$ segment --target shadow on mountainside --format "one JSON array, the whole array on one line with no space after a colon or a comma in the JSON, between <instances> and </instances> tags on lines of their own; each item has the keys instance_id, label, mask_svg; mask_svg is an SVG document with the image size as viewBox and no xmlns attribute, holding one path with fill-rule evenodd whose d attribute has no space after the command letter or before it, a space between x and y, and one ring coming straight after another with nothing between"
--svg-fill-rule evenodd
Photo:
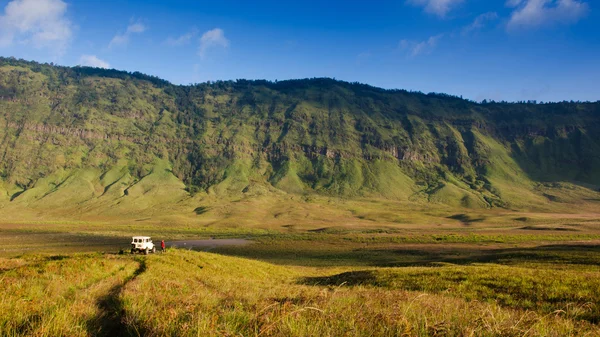
<instances>
[{"instance_id":1,"label":"shadow on mountainside","mask_svg":"<svg viewBox=\"0 0 600 337\"><path fill-rule=\"evenodd\" d=\"M128 277L121 283L111 288L106 295L98 299L96 304L99 310L99 314L94 317L87 322L87 329L90 336L99 337L117 337L140 336L146 335L145 332L137 328L133 329L128 325L126 321L124 304L120 296L122 291L127 284L135 279L140 275L145 272L147 267L144 260L138 260L139 265L133 274Z\"/></svg>"}]
</instances>

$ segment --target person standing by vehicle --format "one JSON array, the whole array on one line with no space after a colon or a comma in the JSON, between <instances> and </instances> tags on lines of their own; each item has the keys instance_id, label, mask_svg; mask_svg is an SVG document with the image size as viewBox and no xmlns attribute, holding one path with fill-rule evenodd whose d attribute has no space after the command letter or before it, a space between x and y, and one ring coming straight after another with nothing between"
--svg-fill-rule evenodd
<instances>
[{"instance_id":1,"label":"person standing by vehicle","mask_svg":"<svg viewBox=\"0 0 600 337\"><path fill-rule=\"evenodd\" d=\"M163 254L165 251L165 241L163 240L161 240L161 247Z\"/></svg>"}]
</instances>

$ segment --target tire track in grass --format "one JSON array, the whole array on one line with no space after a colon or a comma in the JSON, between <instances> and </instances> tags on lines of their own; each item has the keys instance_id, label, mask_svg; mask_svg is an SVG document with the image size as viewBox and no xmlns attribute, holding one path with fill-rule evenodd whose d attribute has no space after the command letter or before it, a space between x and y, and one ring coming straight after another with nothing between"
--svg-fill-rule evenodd
<instances>
[{"instance_id":1,"label":"tire track in grass","mask_svg":"<svg viewBox=\"0 0 600 337\"><path fill-rule=\"evenodd\" d=\"M134 281L137 277L145 272L147 268L145 259L136 259L139 265L137 269L120 283L111 288L104 296L100 297L96 303L99 314L88 321L88 332L91 336L100 337L113 337L144 336L143 331L133 330L125 323L125 311L124 304L121 298L121 294L123 290L129 282Z\"/></svg>"},{"instance_id":2,"label":"tire track in grass","mask_svg":"<svg viewBox=\"0 0 600 337\"><path fill-rule=\"evenodd\" d=\"M131 260L115 259L103 261L105 255L88 255L76 256L55 255L51 256L30 256L16 266L0 273L0 284L12 285L2 291L3 298L0 304L0 310L4 316L0 320L0 335L15 336L27 335L36 336L80 336L90 330L89 317L95 316L98 311L95 304L99 297L105 295L109 289L129 276L136 269L137 263ZM96 331L100 330L96 324Z\"/></svg>"}]
</instances>

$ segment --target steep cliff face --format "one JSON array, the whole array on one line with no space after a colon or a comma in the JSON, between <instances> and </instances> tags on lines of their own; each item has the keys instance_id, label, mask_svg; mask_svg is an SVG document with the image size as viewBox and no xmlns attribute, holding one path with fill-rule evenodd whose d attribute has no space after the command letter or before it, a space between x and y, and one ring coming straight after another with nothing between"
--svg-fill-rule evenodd
<instances>
[{"instance_id":1,"label":"steep cliff face","mask_svg":"<svg viewBox=\"0 0 600 337\"><path fill-rule=\"evenodd\" d=\"M118 204L117 199L139 197L138 207L178 202L194 194L205 192L227 194L244 193L257 184L291 193L316 193L348 197L372 196L416 202L432 202L464 207L497 207L524 208L552 202L575 202L589 196L600 184L600 103L509 104L505 103L478 104L450 96L386 90L327 79L296 80L273 83L264 81L219 82L192 86L174 86L157 78L109 70L58 67L8 59L0 59L0 200L5 204L13 203L95 207Z\"/></svg>"}]
</instances>

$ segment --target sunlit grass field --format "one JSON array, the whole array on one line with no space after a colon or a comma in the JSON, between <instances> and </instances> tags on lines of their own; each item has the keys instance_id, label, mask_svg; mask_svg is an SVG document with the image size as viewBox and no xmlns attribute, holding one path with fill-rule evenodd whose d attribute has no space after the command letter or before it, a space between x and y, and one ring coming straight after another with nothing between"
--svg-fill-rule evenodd
<instances>
[{"instance_id":1,"label":"sunlit grass field","mask_svg":"<svg viewBox=\"0 0 600 337\"><path fill-rule=\"evenodd\" d=\"M333 206L322 200L259 205L261 201L242 201L196 209L192 214L64 217L69 221L45 217L0 223L0 336L600 336L600 219L594 210L550 213L501 210L475 210L438 207L405 206L383 201L340 201ZM132 235L151 235L155 241L221 238L245 238L251 244L214 248L210 252L170 248L165 254L137 255L126 254Z\"/></svg>"},{"instance_id":2,"label":"sunlit grass field","mask_svg":"<svg viewBox=\"0 0 600 337\"><path fill-rule=\"evenodd\" d=\"M275 264L205 252L171 249L167 253L145 256L101 254L38 255L1 259L0 335L5 336L369 336L562 336L599 335L600 251L595 247L585 247L575 254L559 249L546 251L548 256L561 256L563 261L521 259L518 254L499 263L477 263L461 264L439 263L416 267L311 267Z\"/></svg>"}]
</instances>

